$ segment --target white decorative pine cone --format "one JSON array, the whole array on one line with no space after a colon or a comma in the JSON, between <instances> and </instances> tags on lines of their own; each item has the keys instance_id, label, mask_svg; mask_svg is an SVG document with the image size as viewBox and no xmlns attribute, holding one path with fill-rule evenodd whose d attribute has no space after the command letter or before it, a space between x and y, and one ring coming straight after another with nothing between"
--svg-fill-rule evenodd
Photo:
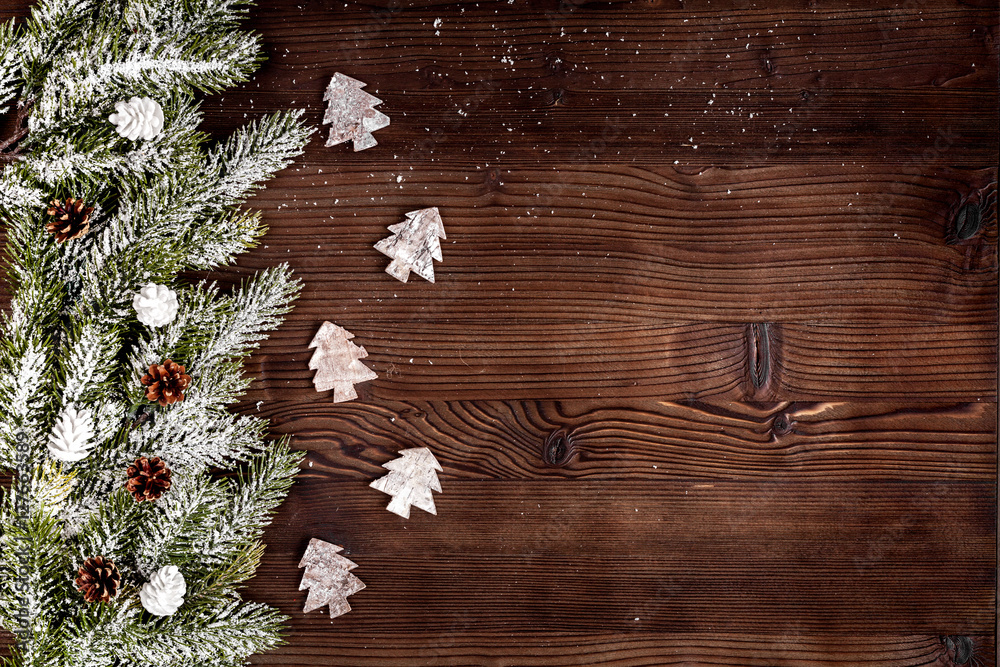
<instances>
[{"instance_id":1,"label":"white decorative pine cone","mask_svg":"<svg viewBox=\"0 0 1000 667\"><path fill-rule=\"evenodd\" d=\"M51 457L64 462L74 462L87 458L94 443L89 442L94 436L92 413L86 409L76 410L74 406L68 405L61 413L49 436L48 450Z\"/></svg>"},{"instance_id":2,"label":"white decorative pine cone","mask_svg":"<svg viewBox=\"0 0 1000 667\"><path fill-rule=\"evenodd\" d=\"M132 140L140 138L146 140L152 139L159 135L164 126L164 117L162 108L159 103L148 97L134 97L127 102L122 101L115 104L116 113L109 115L109 121L117 126L117 132L122 136Z\"/></svg>"},{"instance_id":3,"label":"white decorative pine cone","mask_svg":"<svg viewBox=\"0 0 1000 667\"><path fill-rule=\"evenodd\" d=\"M165 286L151 283L143 287L133 298L133 306L140 322L150 327L160 327L173 321L178 311L178 302L176 293Z\"/></svg>"},{"instance_id":4,"label":"white decorative pine cone","mask_svg":"<svg viewBox=\"0 0 1000 667\"><path fill-rule=\"evenodd\" d=\"M149 613L159 616L165 616L172 615L183 604L186 591L186 583L183 576L177 567L173 565L168 565L159 569L151 578L149 582L143 585L140 591L140 597L142 605Z\"/></svg>"}]
</instances>

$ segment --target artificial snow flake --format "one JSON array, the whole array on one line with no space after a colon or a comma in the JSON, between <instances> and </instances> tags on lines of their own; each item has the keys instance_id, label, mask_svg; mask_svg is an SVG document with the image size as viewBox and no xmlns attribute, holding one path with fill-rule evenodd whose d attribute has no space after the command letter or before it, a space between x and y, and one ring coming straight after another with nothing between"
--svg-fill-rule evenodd
<instances>
[{"instance_id":1,"label":"artificial snow flake","mask_svg":"<svg viewBox=\"0 0 1000 667\"><path fill-rule=\"evenodd\" d=\"M128 102L120 101L115 104L116 113L111 114L108 119L112 124L116 125L117 132L122 136L131 140L141 139L149 140L154 138L160 134L164 126L164 115L161 105L156 101L147 97L132 97Z\"/></svg>"},{"instance_id":2,"label":"artificial snow flake","mask_svg":"<svg viewBox=\"0 0 1000 667\"><path fill-rule=\"evenodd\" d=\"M406 221L387 227L393 235L380 241L374 246L376 250L393 259L385 271L401 282L407 282L411 270L431 283L435 281L433 266L433 260L443 261L439 238L446 238L442 221L437 206L406 213Z\"/></svg>"},{"instance_id":3,"label":"artificial snow flake","mask_svg":"<svg viewBox=\"0 0 1000 667\"><path fill-rule=\"evenodd\" d=\"M351 609L346 597L366 588L363 582L350 572L358 566L338 553L344 551L342 547L318 539L312 538L299 564L300 568L305 567L299 590L309 590L304 607L306 613L322 607L328 603L331 619L346 613Z\"/></svg>"},{"instance_id":4,"label":"artificial snow flake","mask_svg":"<svg viewBox=\"0 0 1000 667\"><path fill-rule=\"evenodd\" d=\"M373 108L383 101L361 90L366 84L340 73L335 73L328 86L323 98L328 104L323 120L323 124L332 124L325 146L330 147L353 139L354 150L359 151L376 146L377 142L371 133L390 125L390 120L386 115Z\"/></svg>"},{"instance_id":5,"label":"artificial snow flake","mask_svg":"<svg viewBox=\"0 0 1000 667\"><path fill-rule=\"evenodd\" d=\"M64 409L49 435L48 448L50 456L64 462L75 462L83 459L88 456L93 445L90 441L94 436L93 420L91 411L86 409L77 410L74 406L70 405Z\"/></svg>"},{"instance_id":6,"label":"artificial snow flake","mask_svg":"<svg viewBox=\"0 0 1000 667\"><path fill-rule=\"evenodd\" d=\"M140 599L143 607L150 613L157 616L166 616L174 614L183 603L186 592L186 581L176 565L168 565L161 568L151 577L150 581L144 584L140 591Z\"/></svg>"},{"instance_id":7,"label":"artificial snow flake","mask_svg":"<svg viewBox=\"0 0 1000 667\"><path fill-rule=\"evenodd\" d=\"M154 328L163 326L173 321L177 314L179 306L176 293L165 286L149 283L133 296L133 307L137 314L139 321L148 326Z\"/></svg>"},{"instance_id":8,"label":"artificial snow flake","mask_svg":"<svg viewBox=\"0 0 1000 667\"><path fill-rule=\"evenodd\" d=\"M318 371L313 380L317 391L334 390L334 402L343 402L357 398L354 384L377 378L377 374L364 365L360 360L368 356L366 349L351 342L354 334L332 323L327 321L321 327L310 344L310 348L317 348L309 363L309 368Z\"/></svg>"},{"instance_id":9,"label":"artificial snow flake","mask_svg":"<svg viewBox=\"0 0 1000 667\"><path fill-rule=\"evenodd\" d=\"M381 466L392 472L372 482L369 486L394 497L386 509L404 518L409 518L411 504L436 516L436 509L431 491L442 491L437 475L442 469L429 448L412 448L399 451L400 457Z\"/></svg>"}]
</instances>

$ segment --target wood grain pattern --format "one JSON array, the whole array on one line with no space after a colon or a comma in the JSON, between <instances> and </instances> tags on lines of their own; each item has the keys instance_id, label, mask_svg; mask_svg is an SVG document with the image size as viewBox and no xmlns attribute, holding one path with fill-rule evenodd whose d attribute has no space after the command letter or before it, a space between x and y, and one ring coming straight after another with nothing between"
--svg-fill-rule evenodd
<instances>
[{"instance_id":1,"label":"wood grain pattern","mask_svg":"<svg viewBox=\"0 0 1000 667\"><path fill-rule=\"evenodd\" d=\"M475 326L465 324L420 326L408 323L399 326L369 325L363 333L356 325L348 325L359 332L356 341L369 351L369 364L380 377L356 388L361 397L404 398L416 392L427 398L543 398L591 396L632 396L693 397L738 391L744 364L743 326L704 324L618 327L614 326L552 325L539 332L537 325ZM250 400L277 400L297 395L309 380L296 361L302 356L296 337L274 336L263 351L260 372L249 366L250 374L267 379L262 391L249 393ZM296 332L288 326L287 336Z\"/></svg>"},{"instance_id":2,"label":"wood grain pattern","mask_svg":"<svg viewBox=\"0 0 1000 667\"><path fill-rule=\"evenodd\" d=\"M357 484L384 474L381 465L404 446L429 446L446 469L443 480L585 479L590 480L673 479L765 481L886 480L935 482L960 480L990 482L996 475L996 403L921 404L910 401L893 403L793 403L747 404L724 402L623 401L596 399L564 401L418 401L366 403L332 406L327 402L277 401L264 403L257 414L270 418L275 432L292 435L297 446L309 452L307 470Z\"/></svg>"},{"instance_id":3,"label":"wood grain pattern","mask_svg":"<svg viewBox=\"0 0 1000 667\"><path fill-rule=\"evenodd\" d=\"M267 535L268 551L246 594L290 614L288 645L252 661L260 665L559 665L952 666L944 636L972 636L979 664L996 664L998 240L996 205L1000 9L993 0L779 0L752 9L739 0L627 0L610 4L566 0L262 1L250 19L271 57L250 83L205 101L206 129L218 137L266 111L301 107L319 128L323 89L336 70L365 81L392 120L369 151L322 147L319 133L300 160L254 197L271 231L238 265L206 276L227 286L264 267L287 261L305 284L295 311L246 366L256 381L236 410L272 418L273 431L308 453L298 482ZM322 614L303 615L297 560L312 537L343 544L368 587L351 597L352 612L332 622ZM393 281L374 245L409 210L438 206L449 233L433 283ZM353 331L379 378L359 386L357 401L337 404L312 388L308 343L324 319ZM386 497L367 486L406 447L429 447L442 465L436 517L417 511L406 521L384 510ZM0 0L0 17L24 15L28 0Z\"/></svg>"},{"instance_id":4,"label":"wood grain pattern","mask_svg":"<svg viewBox=\"0 0 1000 667\"><path fill-rule=\"evenodd\" d=\"M994 327L961 329L933 325L909 327L902 330L898 327L860 327L806 324L785 326L781 328L782 367L779 371L784 395L804 396L822 395L851 396L879 395L904 398L955 392L982 400L995 400L997 381L997 360Z\"/></svg>"},{"instance_id":5,"label":"wood grain pattern","mask_svg":"<svg viewBox=\"0 0 1000 667\"><path fill-rule=\"evenodd\" d=\"M835 167L701 168L689 174L672 167L554 165L544 169L453 169L372 171L370 167L316 168L310 151L307 166L291 170L252 202L267 213L272 226L264 246L240 264L254 269L287 260L307 282L294 317L344 312L374 320L422 317L477 320L537 318L593 322L712 321L894 320L995 323L997 315L997 233L994 213L973 238L949 243L954 217L967 197L995 191L996 173L993 169L930 169L890 165L858 168ZM435 202L447 221L448 239L442 243L448 261L436 267L436 285L402 285L378 279L385 260L370 249L405 212Z\"/></svg>"},{"instance_id":6,"label":"wood grain pattern","mask_svg":"<svg viewBox=\"0 0 1000 667\"><path fill-rule=\"evenodd\" d=\"M340 482L319 473L302 475L300 487L280 511L280 525L267 532L269 552L251 592L291 613L300 608L296 567L305 535L343 542L346 556L358 563L369 588L352 598L353 611L336 628L346 631L379 632L391 617L395 630L415 633L468 618L483 632L533 632L541 622L549 632L788 632L846 634L863 627L867 633L934 633L956 625L971 633L991 633L994 621L992 586L996 584L994 484L959 482L878 484L846 482L811 483L625 479L613 485L589 480L447 481L447 492L436 497L438 517L415 512L407 521L383 510L384 496L359 484ZM292 627L318 622L296 615Z\"/></svg>"},{"instance_id":7,"label":"wood grain pattern","mask_svg":"<svg viewBox=\"0 0 1000 667\"><path fill-rule=\"evenodd\" d=\"M388 664L518 667L601 665L616 667L649 667L738 664L745 667L908 667L951 664L939 636L917 635L894 636L862 635L847 637L813 636L798 632L769 635L706 633L653 633L643 632L576 634L519 633L507 635L499 646L493 634L457 630L474 625L468 620L444 637L431 633L410 633L404 634L331 632L327 627L301 632L304 642L275 654L255 657L253 665L341 665L353 667L382 667ZM977 654L989 665L995 654L991 636L977 636Z\"/></svg>"},{"instance_id":8,"label":"wood grain pattern","mask_svg":"<svg viewBox=\"0 0 1000 667\"><path fill-rule=\"evenodd\" d=\"M408 162L517 163L571 159L587 154L590 141L602 141L601 162L760 164L766 162L902 161L931 150L938 129L957 136L953 146L965 164L993 167L997 150L995 88L997 70L995 8L921 3L919 18L887 2L861 8L834 5L824 12L800 4L771 14L735 9L725 14L706 2L697 7L634 7L628 12L580 2L548 3L513 9L500 3L406 11L314 2L294 4L268 3L262 24L277 60L245 93L229 93L210 115L212 125L226 126L234 110L253 111L314 104L325 84L324 73L349 63L365 72L371 92L382 96L394 125L379 134L383 152L352 162L387 167L402 155ZM342 156L328 153L324 162L343 163Z\"/></svg>"},{"instance_id":9,"label":"wood grain pattern","mask_svg":"<svg viewBox=\"0 0 1000 667\"><path fill-rule=\"evenodd\" d=\"M276 46L286 43L300 46L323 39L325 48L301 49L285 55L279 48L277 72L330 68L353 50L358 67L380 77L395 77L393 89L407 90L401 77L409 68L439 61L437 77L426 76L421 88L458 89L491 77L512 85L555 79L579 88L617 91L634 87L650 90L714 87L746 89L800 88L820 84L825 88L868 89L959 88L988 90L995 85L997 66L990 28L996 9L987 2L927 4L916 22L895 2L882 0L860 7L850 2L828 2L820 9L807 2L772 2L773 14L754 11L739 3L687 2L683 8L668 2L621 2L613 8L587 3L529 2L512 9L500 3L434 3L437 14L377 1L387 12L333 2L265 3L268 11L260 16L259 24ZM387 59L380 56L397 46L401 59ZM868 58L874 48L880 52L877 64ZM364 49L359 42L371 35ZM727 3L732 11L719 13ZM465 59L462 50L475 54Z\"/></svg>"},{"instance_id":10,"label":"wood grain pattern","mask_svg":"<svg viewBox=\"0 0 1000 667\"><path fill-rule=\"evenodd\" d=\"M360 319L346 323L370 355L366 361L380 377L356 388L364 400L405 400L414 396L444 400L501 399L638 398L685 400L713 397L760 400L833 400L855 397L958 401L996 401L997 372L996 329L991 325L913 325L904 330L892 325L786 325L772 329L772 354L778 355L769 386L760 392L750 384L746 325L678 324L618 326L582 324L461 324L404 322L377 325ZM291 323L265 343L248 366L248 373L258 379L248 396L250 402L296 399L314 402L305 349L315 324L303 328Z\"/></svg>"},{"instance_id":11,"label":"wood grain pattern","mask_svg":"<svg viewBox=\"0 0 1000 667\"><path fill-rule=\"evenodd\" d=\"M880 93L842 94L834 101L806 106L802 91L769 93L766 111L748 111L744 106L745 94L712 93L711 89L701 92L648 93L495 92L490 95L489 113L468 123L455 111L486 106L475 94L406 92L408 106L393 108L384 92L386 114L402 119L379 133L382 150L369 160L327 153L316 162L320 167L341 164L370 165L377 170L441 164L532 165L541 161L572 162L584 159L614 164L693 165L724 163L740 165L833 163L860 166L873 162L920 163L926 154L941 160L934 143L946 142L949 150L962 155L961 163L977 167L991 167L997 140L981 126L998 118L977 116L969 109L989 108L989 96L968 91L900 92L888 100ZM259 92L227 97L237 110L257 114L275 109L304 107L313 94L300 91L268 95L271 104L261 105ZM206 112L207 127L217 132L231 127L233 110ZM706 108L718 108L719 117L710 118L703 114Z\"/></svg>"}]
</instances>

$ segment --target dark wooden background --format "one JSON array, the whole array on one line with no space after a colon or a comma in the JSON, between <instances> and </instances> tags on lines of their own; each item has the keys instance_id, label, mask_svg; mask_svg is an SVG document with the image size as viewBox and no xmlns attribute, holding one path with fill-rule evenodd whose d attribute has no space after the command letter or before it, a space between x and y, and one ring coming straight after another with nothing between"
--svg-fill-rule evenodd
<instances>
[{"instance_id":1,"label":"dark wooden background","mask_svg":"<svg viewBox=\"0 0 1000 667\"><path fill-rule=\"evenodd\" d=\"M951 665L944 636L970 636L982 665L996 662L998 10L995 1L779 0L752 11L733 1L362 3L264 0L251 18L271 57L252 83L206 102L208 130L223 133L263 112L301 106L318 126L325 83L337 70L366 82L392 120L374 149L324 148L318 135L303 158L255 198L271 228L263 246L217 278L229 283L256 269L288 261L306 285L295 312L247 366L257 382L239 409L266 416L309 460L267 537L268 554L246 594L290 614L288 646L253 661L262 665ZM388 260L371 248L406 211L438 205L448 233L435 283L398 283L383 272ZM311 536L342 544L368 588L350 598L354 611L332 622L324 613L303 614L297 562ZM359 387L360 399L340 405L312 388L307 345L324 319L354 331L379 379ZM408 521L383 510L389 498L367 487L400 448L428 445L443 465L437 517L415 510ZM983 209L981 230L957 239L956 215L966 205ZM4 16L25 13L26 1L3 0Z\"/></svg>"}]
</instances>

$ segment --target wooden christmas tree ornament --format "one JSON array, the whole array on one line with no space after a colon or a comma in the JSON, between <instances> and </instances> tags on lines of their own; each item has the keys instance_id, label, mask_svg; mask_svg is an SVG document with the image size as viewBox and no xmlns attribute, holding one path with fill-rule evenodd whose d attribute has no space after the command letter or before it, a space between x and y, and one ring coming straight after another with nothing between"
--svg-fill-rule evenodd
<instances>
[{"instance_id":1,"label":"wooden christmas tree ornament","mask_svg":"<svg viewBox=\"0 0 1000 667\"><path fill-rule=\"evenodd\" d=\"M446 238L442 220L437 207L408 212L406 221L387 227L394 234L378 242L374 248L393 259L385 271L395 278L406 283L411 270L429 282L434 283L433 260L443 261L439 238Z\"/></svg>"},{"instance_id":2,"label":"wooden christmas tree ornament","mask_svg":"<svg viewBox=\"0 0 1000 667\"><path fill-rule=\"evenodd\" d=\"M380 99L361 90L367 84L337 72L332 78L324 95L324 99L328 104L323 120L323 124L331 124L329 135L325 145L329 147L353 140L354 150L358 151L374 147L377 143L371 133L389 125L390 121L388 117L372 107L382 103Z\"/></svg>"},{"instance_id":3,"label":"wooden christmas tree ornament","mask_svg":"<svg viewBox=\"0 0 1000 667\"><path fill-rule=\"evenodd\" d=\"M404 518L409 518L411 504L436 516L436 509L431 491L442 491L437 475L442 469L429 448L412 448L399 451L400 458L385 463L381 466L391 471L389 474L372 482L369 486L394 497L386 509Z\"/></svg>"},{"instance_id":4,"label":"wooden christmas tree ornament","mask_svg":"<svg viewBox=\"0 0 1000 667\"><path fill-rule=\"evenodd\" d=\"M316 349L309 363L309 368L317 371L313 381L318 392L334 389L334 403L357 399L357 394L353 385L377 378L377 374L359 361L368 356L366 349L351 342L354 334L326 320L316 334L309 347Z\"/></svg>"},{"instance_id":5,"label":"wooden christmas tree ornament","mask_svg":"<svg viewBox=\"0 0 1000 667\"><path fill-rule=\"evenodd\" d=\"M299 564L300 568L305 568L299 590L309 590L303 611L307 613L329 604L331 619L349 612L351 608L346 598L364 589L366 585L349 571L358 567L354 562L338 554L343 551L342 547L318 539L312 538Z\"/></svg>"}]
</instances>

